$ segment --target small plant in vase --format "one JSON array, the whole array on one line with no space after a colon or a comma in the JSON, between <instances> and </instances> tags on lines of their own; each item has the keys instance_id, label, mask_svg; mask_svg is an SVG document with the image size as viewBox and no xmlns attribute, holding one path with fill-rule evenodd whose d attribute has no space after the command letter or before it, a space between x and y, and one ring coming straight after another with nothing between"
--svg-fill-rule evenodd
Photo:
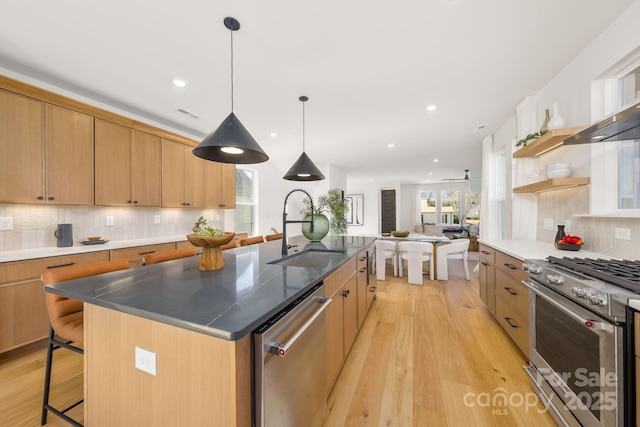
<instances>
[{"instance_id":1,"label":"small plant in vase","mask_svg":"<svg viewBox=\"0 0 640 427\"><path fill-rule=\"evenodd\" d=\"M346 215L349 209L346 202L343 197L341 189L332 189L325 195L320 196L317 203L314 206L313 212L314 216L314 233L309 232L310 228L310 224L302 224L302 230L303 234L312 241L319 241L328 234L329 230L336 234L346 234L347 230L347 226ZM311 207L311 201L305 198L304 203L306 207L302 212L305 216L305 219L310 219ZM330 219L324 214L326 213L330 214Z\"/></svg>"},{"instance_id":2,"label":"small plant in vase","mask_svg":"<svg viewBox=\"0 0 640 427\"><path fill-rule=\"evenodd\" d=\"M524 147L530 142L540 137L540 133L536 132L535 133L531 133L526 136L526 137L519 140L516 144L517 147Z\"/></svg>"}]
</instances>

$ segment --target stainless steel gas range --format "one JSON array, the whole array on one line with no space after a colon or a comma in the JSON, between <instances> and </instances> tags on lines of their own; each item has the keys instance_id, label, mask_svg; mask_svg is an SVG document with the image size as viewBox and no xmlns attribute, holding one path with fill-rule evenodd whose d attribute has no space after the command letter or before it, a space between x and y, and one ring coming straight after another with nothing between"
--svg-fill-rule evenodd
<instances>
[{"instance_id":1,"label":"stainless steel gas range","mask_svg":"<svg viewBox=\"0 0 640 427\"><path fill-rule=\"evenodd\" d=\"M633 406L627 380L632 377L634 368L630 356L632 340L630 314L627 306L629 299L640 297L640 261L623 261L581 258L559 258L550 256L545 260L527 260L522 267L529 272L529 279L522 282L529 288L530 364L525 367L533 387L559 425L608 427L629 425L635 417L631 410Z\"/></svg>"}]
</instances>

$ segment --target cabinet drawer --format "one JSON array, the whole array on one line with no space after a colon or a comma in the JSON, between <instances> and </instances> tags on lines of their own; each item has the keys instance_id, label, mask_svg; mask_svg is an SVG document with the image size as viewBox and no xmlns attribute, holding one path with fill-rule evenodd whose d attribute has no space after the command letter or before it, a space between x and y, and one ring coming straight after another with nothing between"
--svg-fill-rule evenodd
<instances>
[{"instance_id":1,"label":"cabinet drawer","mask_svg":"<svg viewBox=\"0 0 640 427\"><path fill-rule=\"evenodd\" d=\"M495 262L496 268L498 268L511 276L519 282L528 278L528 273L523 270L522 267L523 261L505 254L496 250L495 257Z\"/></svg>"},{"instance_id":2,"label":"cabinet drawer","mask_svg":"<svg viewBox=\"0 0 640 427\"><path fill-rule=\"evenodd\" d=\"M496 298L496 317L499 323L502 327L509 335L524 354L529 358L529 327L527 318L517 312L501 298Z\"/></svg>"},{"instance_id":3,"label":"cabinet drawer","mask_svg":"<svg viewBox=\"0 0 640 427\"><path fill-rule=\"evenodd\" d=\"M332 299L335 295L345 284L352 276L356 274L357 261L357 257L351 259L345 264L333 273L327 277L324 281L326 288L326 296Z\"/></svg>"},{"instance_id":4,"label":"cabinet drawer","mask_svg":"<svg viewBox=\"0 0 640 427\"><path fill-rule=\"evenodd\" d=\"M43 272L53 269L78 265L84 265L109 260L109 251L99 251L89 253L52 257L2 263L0 265L0 284L6 283L17 282L32 279L39 279Z\"/></svg>"},{"instance_id":5,"label":"cabinet drawer","mask_svg":"<svg viewBox=\"0 0 640 427\"><path fill-rule=\"evenodd\" d=\"M479 244L479 255L480 259L485 261L491 264L494 264L495 260L495 249L483 244Z\"/></svg>"},{"instance_id":6,"label":"cabinet drawer","mask_svg":"<svg viewBox=\"0 0 640 427\"><path fill-rule=\"evenodd\" d=\"M152 253L173 250L175 249L175 243L165 243L161 244L138 246L129 248L115 249L110 251L111 260L121 259L123 258L128 260L132 266L141 265L144 256Z\"/></svg>"},{"instance_id":7,"label":"cabinet drawer","mask_svg":"<svg viewBox=\"0 0 640 427\"><path fill-rule=\"evenodd\" d=\"M502 300L506 303L511 306L527 319L528 319L528 289L518 281L507 275L502 270L496 269L495 274L496 282L496 286L495 290L497 298Z\"/></svg>"}]
</instances>

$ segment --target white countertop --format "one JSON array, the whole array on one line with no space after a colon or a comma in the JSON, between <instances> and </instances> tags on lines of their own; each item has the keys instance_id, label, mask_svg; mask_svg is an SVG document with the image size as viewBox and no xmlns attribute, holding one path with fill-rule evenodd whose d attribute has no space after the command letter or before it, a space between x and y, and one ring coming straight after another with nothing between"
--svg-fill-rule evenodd
<instances>
[{"instance_id":1,"label":"white countertop","mask_svg":"<svg viewBox=\"0 0 640 427\"><path fill-rule=\"evenodd\" d=\"M166 236L127 240L109 241L103 244L89 245L75 244L69 247L50 247L27 249L7 251L0 251L0 262L18 261L23 260L49 257L94 252L139 246L182 241L186 241L186 235L174 235L172 236Z\"/></svg>"},{"instance_id":2,"label":"white countertop","mask_svg":"<svg viewBox=\"0 0 640 427\"><path fill-rule=\"evenodd\" d=\"M589 258L598 258L613 259L613 256L583 250L575 251L559 250L551 243L529 240L514 240L480 239L479 242L523 261L527 259L544 259L549 256L562 257Z\"/></svg>"}]
</instances>

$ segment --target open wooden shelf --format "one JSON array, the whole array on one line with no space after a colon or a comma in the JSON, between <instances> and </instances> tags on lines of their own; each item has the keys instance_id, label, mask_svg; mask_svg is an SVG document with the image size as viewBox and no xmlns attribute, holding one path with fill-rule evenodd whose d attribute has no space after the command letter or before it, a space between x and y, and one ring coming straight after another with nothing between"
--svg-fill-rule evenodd
<instances>
[{"instance_id":1,"label":"open wooden shelf","mask_svg":"<svg viewBox=\"0 0 640 427\"><path fill-rule=\"evenodd\" d=\"M556 148L562 145L565 139L584 129L584 125L579 127L575 127L552 130L546 133L532 142L531 142L524 147L513 153L513 158L536 157L546 152Z\"/></svg>"},{"instance_id":2,"label":"open wooden shelf","mask_svg":"<svg viewBox=\"0 0 640 427\"><path fill-rule=\"evenodd\" d=\"M551 179L519 187L513 188L513 193L536 193L553 190L572 187L588 185L590 182L590 177L578 177L574 178L565 178Z\"/></svg>"}]
</instances>

